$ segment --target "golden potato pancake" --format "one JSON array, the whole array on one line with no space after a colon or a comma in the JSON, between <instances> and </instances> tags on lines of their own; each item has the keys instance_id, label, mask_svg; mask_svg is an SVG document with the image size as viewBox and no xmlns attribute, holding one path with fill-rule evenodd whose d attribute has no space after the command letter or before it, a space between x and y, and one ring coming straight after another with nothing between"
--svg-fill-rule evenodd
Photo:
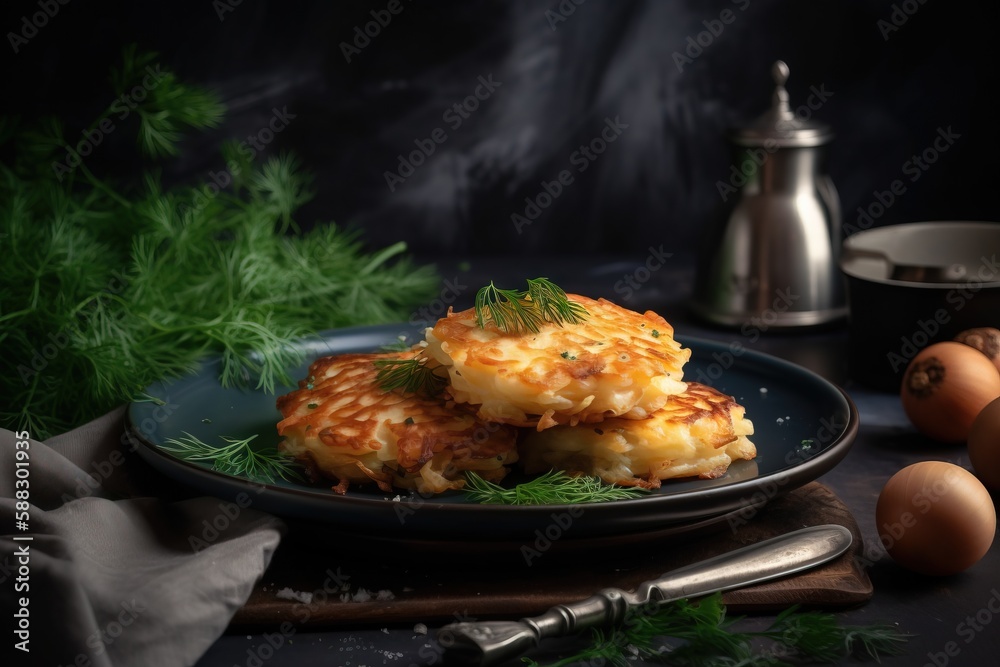
<instances>
[{"instance_id":1,"label":"golden potato pancake","mask_svg":"<svg viewBox=\"0 0 1000 667\"><path fill-rule=\"evenodd\" d=\"M745 410L733 398L705 385L689 381L686 392L670 397L665 406L644 420L609 418L596 425L561 426L527 434L520 446L521 465L528 474L542 473L552 469L597 476L608 483L657 489L663 479L694 477L709 479L723 476L734 459L752 460L756 455L756 448L747 436L753 435L753 423L745 418Z\"/></svg>"},{"instance_id":2,"label":"golden potato pancake","mask_svg":"<svg viewBox=\"0 0 1000 667\"><path fill-rule=\"evenodd\" d=\"M542 430L559 424L596 423L610 417L642 419L664 406L669 396L686 390L682 368L691 355L674 340L672 326L651 310L641 315L604 299L595 300L570 293L568 300L581 304L589 314L579 323L543 323L537 333L505 333L488 322L484 329L477 326L474 309L450 313L427 332L427 353L448 370L450 381L449 392L456 402L477 406L480 419Z\"/></svg>"},{"instance_id":3,"label":"golden potato pancake","mask_svg":"<svg viewBox=\"0 0 1000 667\"><path fill-rule=\"evenodd\" d=\"M333 490L343 493L351 483L375 483L387 493L394 487L432 494L464 486L463 472L471 469L487 480L498 481L508 472L506 466L517 461L516 428L484 422L469 411L437 399L394 391L386 392L377 385L376 359L412 359L416 351L378 354L347 354L320 358L311 364L308 377L299 383L299 389L277 398L277 406L283 417L276 427L284 439L278 448L304 463L314 476L321 475L339 482Z\"/></svg>"}]
</instances>

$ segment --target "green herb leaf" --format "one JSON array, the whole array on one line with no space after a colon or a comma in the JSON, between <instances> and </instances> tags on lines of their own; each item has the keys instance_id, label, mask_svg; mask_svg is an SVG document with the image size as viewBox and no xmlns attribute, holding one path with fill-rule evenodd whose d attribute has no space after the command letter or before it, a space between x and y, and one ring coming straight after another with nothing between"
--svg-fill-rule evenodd
<instances>
[{"instance_id":1,"label":"green herb leaf","mask_svg":"<svg viewBox=\"0 0 1000 667\"><path fill-rule=\"evenodd\" d=\"M475 309L477 326L484 329L487 323L491 323L500 330L509 333L538 332L543 319L539 311L525 297L525 293L521 291L498 289L491 280L489 285L478 290L475 302Z\"/></svg>"},{"instance_id":2,"label":"green herb leaf","mask_svg":"<svg viewBox=\"0 0 1000 667\"><path fill-rule=\"evenodd\" d=\"M571 476L561 471L549 471L529 481L507 488L486 480L473 472L466 472L466 484L463 490L471 499L484 504L524 505L573 504L602 502L640 497L648 493L645 489L604 484L598 477L582 476Z\"/></svg>"},{"instance_id":3,"label":"green herb leaf","mask_svg":"<svg viewBox=\"0 0 1000 667\"><path fill-rule=\"evenodd\" d=\"M119 97L102 115L97 122L121 113L125 103L120 101L124 95L139 121L138 144L141 151L152 158L175 155L179 152L178 144L186 128L200 129L218 126L225 109L214 93L180 82L172 71L161 69L156 62L157 53L138 52L134 43L123 50L121 67L113 70L111 78L114 90ZM143 92L142 98L132 93L138 86Z\"/></svg>"},{"instance_id":4,"label":"green herb leaf","mask_svg":"<svg viewBox=\"0 0 1000 667\"><path fill-rule=\"evenodd\" d=\"M373 362L378 371L376 378L378 385L387 392L399 389L404 393L419 393L431 397L439 396L448 385L448 379L446 375L441 375L442 367L428 365L428 359L421 355L406 359L381 359Z\"/></svg>"},{"instance_id":5,"label":"green herb leaf","mask_svg":"<svg viewBox=\"0 0 1000 667\"><path fill-rule=\"evenodd\" d=\"M195 462L211 462L213 470L264 483L272 483L280 479L288 481L303 481L297 463L286 455L273 448L255 449L249 444L259 436L255 435L242 439L220 436L226 444L221 446L213 446L186 432L184 437L166 439L160 447L176 455L183 460Z\"/></svg>"},{"instance_id":6,"label":"green herb leaf","mask_svg":"<svg viewBox=\"0 0 1000 667\"><path fill-rule=\"evenodd\" d=\"M785 667L805 660L832 663L851 657L879 658L891 655L901 655L908 636L888 625L840 626L833 615L816 612L799 612L796 606L783 611L767 630L741 632L735 628L740 619L728 619L720 592L696 601L684 599L662 604L654 603L630 609L623 621L611 630L592 630L587 647L544 667L559 667L604 661L604 664L626 666L635 659L687 667ZM543 667L539 662L522 657L522 663L531 667Z\"/></svg>"},{"instance_id":7,"label":"green herb leaf","mask_svg":"<svg viewBox=\"0 0 1000 667\"><path fill-rule=\"evenodd\" d=\"M545 321L557 323L577 323L583 321L587 316L587 310L580 304L569 300L565 291L545 278L527 279L528 286L527 295L533 305L538 310Z\"/></svg>"},{"instance_id":8,"label":"green herb leaf","mask_svg":"<svg viewBox=\"0 0 1000 667\"><path fill-rule=\"evenodd\" d=\"M492 324L498 329L506 333L538 333L543 322L564 323L578 323L587 317L587 311L581 304L570 301L563 290L545 278L528 279L528 289L524 291L500 289L492 282L478 291L475 300L475 310L477 326L484 329L487 324Z\"/></svg>"}]
</instances>

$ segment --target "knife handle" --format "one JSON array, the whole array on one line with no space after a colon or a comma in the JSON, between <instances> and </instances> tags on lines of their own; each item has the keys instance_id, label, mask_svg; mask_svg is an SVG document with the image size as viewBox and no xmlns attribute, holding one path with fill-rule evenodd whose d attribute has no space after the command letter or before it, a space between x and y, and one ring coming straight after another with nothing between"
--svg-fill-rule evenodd
<instances>
[{"instance_id":1,"label":"knife handle","mask_svg":"<svg viewBox=\"0 0 1000 667\"><path fill-rule=\"evenodd\" d=\"M538 639L573 634L584 629L600 625L614 625L623 621L628 610L634 603L630 594L616 588L606 588L585 599L575 602L556 605L541 615L530 618L524 618L520 621L532 628L533 632Z\"/></svg>"},{"instance_id":2,"label":"knife handle","mask_svg":"<svg viewBox=\"0 0 1000 667\"><path fill-rule=\"evenodd\" d=\"M607 588L584 600L554 606L540 616L522 619L516 622L506 621L464 622L447 625L438 632L438 641L446 653L447 663L454 665L475 665L479 667L489 667L517 657L537 646L541 639L575 633L589 627L622 621L629 606L628 594L616 588Z\"/></svg>"}]
</instances>

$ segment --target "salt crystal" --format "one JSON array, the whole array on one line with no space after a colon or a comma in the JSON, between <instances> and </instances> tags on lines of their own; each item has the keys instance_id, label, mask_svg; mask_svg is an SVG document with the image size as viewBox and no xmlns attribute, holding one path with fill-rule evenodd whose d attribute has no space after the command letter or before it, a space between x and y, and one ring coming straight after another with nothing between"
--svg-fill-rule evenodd
<instances>
[{"instance_id":1,"label":"salt crystal","mask_svg":"<svg viewBox=\"0 0 1000 667\"><path fill-rule=\"evenodd\" d=\"M313 595L310 593L291 590L293 589L286 587L279 590L276 594L277 597L281 599L294 600L307 604L311 603Z\"/></svg>"},{"instance_id":2,"label":"salt crystal","mask_svg":"<svg viewBox=\"0 0 1000 667\"><path fill-rule=\"evenodd\" d=\"M376 595L376 599L382 601L395 599L395 595L390 591L385 589L380 589Z\"/></svg>"},{"instance_id":3,"label":"salt crystal","mask_svg":"<svg viewBox=\"0 0 1000 667\"><path fill-rule=\"evenodd\" d=\"M417 634L422 635L426 635L428 631L428 627L422 623L418 623L414 626L413 631Z\"/></svg>"}]
</instances>

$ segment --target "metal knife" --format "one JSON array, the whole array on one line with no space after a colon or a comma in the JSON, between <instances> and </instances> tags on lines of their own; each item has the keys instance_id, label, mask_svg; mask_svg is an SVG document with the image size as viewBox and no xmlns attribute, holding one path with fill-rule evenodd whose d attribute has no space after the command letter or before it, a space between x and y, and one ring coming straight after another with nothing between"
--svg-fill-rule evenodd
<instances>
[{"instance_id":1,"label":"metal knife","mask_svg":"<svg viewBox=\"0 0 1000 667\"><path fill-rule=\"evenodd\" d=\"M558 605L539 616L512 621L463 622L450 624L438 630L437 639L444 651L447 664L489 667L517 657L537 646L542 639L572 634L590 627L620 623L629 609L643 604L658 604L685 598L691 598L750 585L800 572L830 561L845 552L853 541L849 530L840 525L828 524L802 529L750 545L667 573L657 579L642 583L632 593L616 588L606 588L581 601Z\"/></svg>"}]
</instances>

